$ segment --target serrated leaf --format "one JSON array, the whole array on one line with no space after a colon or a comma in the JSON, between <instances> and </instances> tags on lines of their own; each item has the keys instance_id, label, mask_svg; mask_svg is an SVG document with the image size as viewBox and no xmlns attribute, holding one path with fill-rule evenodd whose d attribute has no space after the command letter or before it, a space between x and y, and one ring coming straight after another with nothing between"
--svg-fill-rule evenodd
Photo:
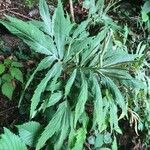
<instances>
[{"instance_id":1,"label":"serrated leaf","mask_svg":"<svg viewBox=\"0 0 150 150\"><path fill-rule=\"evenodd\" d=\"M51 26L52 23L50 17L50 15L48 5L47 5L45 0L40 0L39 2L39 6L40 14L44 22L44 26L46 31L47 31L48 34L52 36L52 24Z\"/></svg>"},{"instance_id":2,"label":"serrated leaf","mask_svg":"<svg viewBox=\"0 0 150 150\"><path fill-rule=\"evenodd\" d=\"M80 117L84 111L85 104L88 98L88 84L82 71L81 73L81 77L82 83L80 92L78 97L77 102L75 109L75 114L74 127L76 127L77 122Z\"/></svg>"},{"instance_id":3,"label":"serrated leaf","mask_svg":"<svg viewBox=\"0 0 150 150\"><path fill-rule=\"evenodd\" d=\"M4 73L5 69L5 68L4 64L0 64L0 75Z\"/></svg>"},{"instance_id":4,"label":"serrated leaf","mask_svg":"<svg viewBox=\"0 0 150 150\"><path fill-rule=\"evenodd\" d=\"M11 69L10 67L10 72L12 76L13 77L22 83L23 83L23 75L21 71L17 68L12 67Z\"/></svg>"},{"instance_id":5,"label":"serrated leaf","mask_svg":"<svg viewBox=\"0 0 150 150\"><path fill-rule=\"evenodd\" d=\"M42 127L38 122L30 121L32 122L25 123L21 125L17 125L17 127L19 131L19 135L23 142L27 145L33 147L35 147L35 145L37 142L38 138L40 135L42 128Z\"/></svg>"},{"instance_id":6,"label":"serrated leaf","mask_svg":"<svg viewBox=\"0 0 150 150\"><path fill-rule=\"evenodd\" d=\"M4 134L1 135L0 142L0 150L27 150L27 147L25 145L18 136L9 131L7 128L4 128Z\"/></svg>"},{"instance_id":7,"label":"serrated leaf","mask_svg":"<svg viewBox=\"0 0 150 150\"><path fill-rule=\"evenodd\" d=\"M49 123L46 127L44 131L41 135L41 137L40 137L36 146L36 150L39 150L44 146L45 142L55 134L55 132L59 131L59 129L60 129L62 125L61 122L62 124L62 119L66 111L66 102L64 102L60 104L58 109L57 110L57 111L54 115L52 119L51 119Z\"/></svg>"},{"instance_id":8,"label":"serrated leaf","mask_svg":"<svg viewBox=\"0 0 150 150\"><path fill-rule=\"evenodd\" d=\"M21 96L20 100L19 101L19 107L21 103L24 96L25 90L27 89L34 77L37 72L42 70L45 69L49 68L51 66L55 59L51 56L48 56L43 59L41 61L38 65L34 72L33 72L25 86L23 93Z\"/></svg>"},{"instance_id":9,"label":"serrated leaf","mask_svg":"<svg viewBox=\"0 0 150 150\"><path fill-rule=\"evenodd\" d=\"M94 90L95 94L94 92L95 98L93 99L95 99L94 103L94 107L95 119L94 121L98 124L98 128L101 133L102 129L102 124L104 123L105 119L103 113L103 101L101 91L100 86L96 78L97 77L93 77L93 82Z\"/></svg>"},{"instance_id":10,"label":"serrated leaf","mask_svg":"<svg viewBox=\"0 0 150 150\"><path fill-rule=\"evenodd\" d=\"M9 98L11 101L13 93L15 88L11 82L5 82L2 86L2 94Z\"/></svg>"},{"instance_id":11,"label":"serrated leaf","mask_svg":"<svg viewBox=\"0 0 150 150\"><path fill-rule=\"evenodd\" d=\"M53 16L53 29L55 40L56 43L59 56L59 57L61 60L64 56L64 48L65 42L66 36L67 38L72 27L71 23L64 17L64 13L61 0L58 0L58 5Z\"/></svg>"},{"instance_id":12,"label":"serrated leaf","mask_svg":"<svg viewBox=\"0 0 150 150\"><path fill-rule=\"evenodd\" d=\"M56 63L48 72L45 77L44 77L40 83L37 87L35 91L34 90L34 94L31 100L31 105L30 114L31 118L33 117L35 112L34 112L40 100L41 95L42 93L45 89L47 85L47 84L51 78L53 78L58 71L62 71L60 70L62 69L60 64L58 63Z\"/></svg>"},{"instance_id":13,"label":"serrated leaf","mask_svg":"<svg viewBox=\"0 0 150 150\"><path fill-rule=\"evenodd\" d=\"M4 21L0 21L1 25L2 24L10 31L15 35L16 35L20 38L28 45L34 50L39 53L41 53L47 55L52 55L53 57L57 57L57 52L52 39L48 36L46 35L35 26L32 24L28 22L28 23L12 17L8 16L7 15L7 20L8 18L9 22Z\"/></svg>"},{"instance_id":14,"label":"serrated leaf","mask_svg":"<svg viewBox=\"0 0 150 150\"><path fill-rule=\"evenodd\" d=\"M72 86L76 77L77 71L76 69L75 69L70 76L69 80L68 80L66 85L65 88L65 97L67 97L67 96L70 92Z\"/></svg>"},{"instance_id":15,"label":"serrated leaf","mask_svg":"<svg viewBox=\"0 0 150 150\"><path fill-rule=\"evenodd\" d=\"M70 107L67 105L68 109L67 107L64 115L64 116L62 120L62 124L61 131L58 141L55 143L54 148L56 150L60 150L62 147L64 141L67 137L69 131L70 123L70 113L71 113L68 108Z\"/></svg>"},{"instance_id":16,"label":"serrated leaf","mask_svg":"<svg viewBox=\"0 0 150 150\"><path fill-rule=\"evenodd\" d=\"M49 98L47 103L46 106L47 107L49 107L57 103L63 96L63 95L62 91L58 91L58 92L51 94L50 98Z\"/></svg>"}]
</instances>

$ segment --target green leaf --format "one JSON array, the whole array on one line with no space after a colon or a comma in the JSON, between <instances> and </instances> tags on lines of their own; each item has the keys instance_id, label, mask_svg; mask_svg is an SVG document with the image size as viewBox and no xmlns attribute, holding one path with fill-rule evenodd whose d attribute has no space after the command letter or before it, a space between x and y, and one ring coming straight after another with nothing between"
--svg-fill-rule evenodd
<instances>
[{"instance_id":1,"label":"green leaf","mask_svg":"<svg viewBox=\"0 0 150 150\"><path fill-rule=\"evenodd\" d=\"M142 9L145 13L149 13L150 11L150 0L148 0L144 3L144 7L143 5Z\"/></svg>"},{"instance_id":2,"label":"green leaf","mask_svg":"<svg viewBox=\"0 0 150 150\"><path fill-rule=\"evenodd\" d=\"M67 38L69 35L70 29L71 31L72 26L69 20L68 20L64 17L64 13L62 4L61 0L58 0L58 5L53 16L53 29L55 40L56 43L59 56L59 57L61 60L64 56L64 48L66 36Z\"/></svg>"},{"instance_id":3,"label":"green leaf","mask_svg":"<svg viewBox=\"0 0 150 150\"><path fill-rule=\"evenodd\" d=\"M54 148L56 150L61 150L64 140L67 138L69 130L70 124L70 113L71 113L69 109L68 110L69 106L67 105L68 108L66 108L66 111L62 120L62 122L61 133L60 133L58 141L55 143Z\"/></svg>"},{"instance_id":4,"label":"green leaf","mask_svg":"<svg viewBox=\"0 0 150 150\"><path fill-rule=\"evenodd\" d=\"M86 31L86 28L90 20L89 19L85 21L84 21L77 27L73 33L73 39L75 39L76 38L84 32Z\"/></svg>"},{"instance_id":5,"label":"green leaf","mask_svg":"<svg viewBox=\"0 0 150 150\"><path fill-rule=\"evenodd\" d=\"M39 103L42 92L44 91L46 87L48 82L49 82L49 80L53 78L57 72L62 70L61 65L58 63L56 63L48 72L45 77L45 79L44 77L38 86L37 86L36 90L35 90L32 98L31 101L30 117L32 118L35 114L35 110L37 106Z\"/></svg>"},{"instance_id":6,"label":"green leaf","mask_svg":"<svg viewBox=\"0 0 150 150\"><path fill-rule=\"evenodd\" d=\"M57 103L63 96L63 95L62 91L58 91L58 92L51 94L51 95L47 102L46 107L49 107Z\"/></svg>"},{"instance_id":7,"label":"green leaf","mask_svg":"<svg viewBox=\"0 0 150 150\"><path fill-rule=\"evenodd\" d=\"M10 72L13 78L14 77L15 78L22 83L23 83L23 75L21 71L17 68L12 67L11 69L10 67Z\"/></svg>"},{"instance_id":8,"label":"green leaf","mask_svg":"<svg viewBox=\"0 0 150 150\"><path fill-rule=\"evenodd\" d=\"M47 55L52 55L52 56L57 58L57 52L52 39L48 36L46 35L35 26L33 24L25 22L15 18L8 16L6 16L7 18L10 22L2 21L0 21L5 27L15 35L16 35L20 38L28 45L34 50L39 53L41 53Z\"/></svg>"},{"instance_id":9,"label":"green leaf","mask_svg":"<svg viewBox=\"0 0 150 150\"><path fill-rule=\"evenodd\" d=\"M7 82L11 82L13 79L13 77L9 74L5 74L2 76L2 80Z\"/></svg>"},{"instance_id":10,"label":"green leaf","mask_svg":"<svg viewBox=\"0 0 150 150\"><path fill-rule=\"evenodd\" d=\"M65 97L67 97L67 96L70 92L72 86L76 77L77 72L76 68L72 73L68 81L67 82L66 86L65 87Z\"/></svg>"},{"instance_id":11,"label":"green leaf","mask_svg":"<svg viewBox=\"0 0 150 150\"><path fill-rule=\"evenodd\" d=\"M18 62L12 62L11 66L14 67L19 68L24 66L20 63Z\"/></svg>"},{"instance_id":12,"label":"green leaf","mask_svg":"<svg viewBox=\"0 0 150 150\"><path fill-rule=\"evenodd\" d=\"M62 119L65 113L67 108L66 107L66 102L64 102L60 104L58 109L57 110L57 111L54 115L52 119L51 119L49 123L46 127L44 131L41 135L41 137L40 137L36 146L36 150L39 150L44 146L45 142L55 134L55 132L59 131L60 127L61 129L62 123Z\"/></svg>"},{"instance_id":13,"label":"green leaf","mask_svg":"<svg viewBox=\"0 0 150 150\"><path fill-rule=\"evenodd\" d=\"M86 133L87 133L85 128L80 128L77 130L76 137L76 141L74 147L70 150L83 150L83 145L85 141L86 137Z\"/></svg>"},{"instance_id":14,"label":"green leaf","mask_svg":"<svg viewBox=\"0 0 150 150\"><path fill-rule=\"evenodd\" d=\"M30 121L32 122L25 123L21 125L17 125L17 127L19 131L19 135L23 142L27 145L32 147L35 146L36 142L37 143L38 138L40 135L42 127L38 122Z\"/></svg>"},{"instance_id":15,"label":"green leaf","mask_svg":"<svg viewBox=\"0 0 150 150\"><path fill-rule=\"evenodd\" d=\"M81 89L78 97L77 102L75 109L75 114L74 127L76 127L77 122L80 117L84 111L84 107L86 102L88 98L88 84L83 73L84 72L81 72L81 76L82 82Z\"/></svg>"},{"instance_id":16,"label":"green leaf","mask_svg":"<svg viewBox=\"0 0 150 150\"><path fill-rule=\"evenodd\" d=\"M54 58L51 56L47 56L49 57L46 57L43 59L41 61L38 65L37 67L33 73L30 77L27 83L26 82L25 91L27 89L34 77L37 72L42 70L45 69L46 69L51 66L54 61Z\"/></svg>"},{"instance_id":17,"label":"green leaf","mask_svg":"<svg viewBox=\"0 0 150 150\"><path fill-rule=\"evenodd\" d=\"M4 73L5 69L5 68L4 64L0 64L0 75Z\"/></svg>"},{"instance_id":18,"label":"green leaf","mask_svg":"<svg viewBox=\"0 0 150 150\"><path fill-rule=\"evenodd\" d=\"M47 31L48 34L52 36L52 24L51 26L52 23L51 22L49 10L48 5L47 5L45 0L40 0L39 2L39 6L40 14L44 22L44 26L46 31Z\"/></svg>"},{"instance_id":19,"label":"green leaf","mask_svg":"<svg viewBox=\"0 0 150 150\"><path fill-rule=\"evenodd\" d=\"M95 98L94 105L94 109L95 119L95 123L99 124L98 125L98 128L101 133L102 129L102 125L105 121L105 119L103 113L103 104L104 106L101 92L100 86L96 78L97 77L93 77L93 83L94 89L93 89L95 93L94 92L95 97L94 100Z\"/></svg>"},{"instance_id":20,"label":"green leaf","mask_svg":"<svg viewBox=\"0 0 150 150\"><path fill-rule=\"evenodd\" d=\"M5 82L2 86L2 94L6 96L11 100L12 98L13 92L15 88L11 82Z\"/></svg>"},{"instance_id":21,"label":"green leaf","mask_svg":"<svg viewBox=\"0 0 150 150\"><path fill-rule=\"evenodd\" d=\"M104 81L104 84L109 88L107 89L111 89L110 90L114 96L117 103L120 107L125 115L127 115L127 109L124 97L123 98L122 94L115 83L114 84L113 80L108 77L104 77L103 79L102 77L102 81Z\"/></svg>"},{"instance_id":22,"label":"green leaf","mask_svg":"<svg viewBox=\"0 0 150 150\"><path fill-rule=\"evenodd\" d=\"M116 137L114 137L114 140L112 144L112 150L118 150Z\"/></svg>"},{"instance_id":23,"label":"green leaf","mask_svg":"<svg viewBox=\"0 0 150 150\"><path fill-rule=\"evenodd\" d=\"M147 22L149 19L149 18L148 14L144 11L142 11L142 20L143 22Z\"/></svg>"},{"instance_id":24,"label":"green leaf","mask_svg":"<svg viewBox=\"0 0 150 150\"><path fill-rule=\"evenodd\" d=\"M7 128L4 128L4 134L1 135L0 142L0 150L27 150L27 147L25 145L18 136L9 131Z\"/></svg>"}]
</instances>

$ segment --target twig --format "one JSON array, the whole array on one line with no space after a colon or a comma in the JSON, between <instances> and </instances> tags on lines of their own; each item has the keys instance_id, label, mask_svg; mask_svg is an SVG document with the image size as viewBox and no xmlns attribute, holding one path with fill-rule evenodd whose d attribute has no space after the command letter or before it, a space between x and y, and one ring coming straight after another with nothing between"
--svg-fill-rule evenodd
<instances>
[{"instance_id":1,"label":"twig","mask_svg":"<svg viewBox=\"0 0 150 150\"><path fill-rule=\"evenodd\" d=\"M72 15L72 20L75 22L74 12L73 8L73 4L72 0L69 0L70 7L71 17Z\"/></svg>"},{"instance_id":2,"label":"twig","mask_svg":"<svg viewBox=\"0 0 150 150\"><path fill-rule=\"evenodd\" d=\"M85 141L85 146L86 146L88 150L93 150L89 147L91 146L86 142Z\"/></svg>"},{"instance_id":3,"label":"twig","mask_svg":"<svg viewBox=\"0 0 150 150\"><path fill-rule=\"evenodd\" d=\"M1 10L0 9L0 13L7 11L13 10L17 10L19 8L6 8Z\"/></svg>"},{"instance_id":4,"label":"twig","mask_svg":"<svg viewBox=\"0 0 150 150\"><path fill-rule=\"evenodd\" d=\"M14 109L18 109L18 106L15 106L11 107L3 111L0 111L0 115L1 115L9 111ZM21 106L28 106L25 104L23 105Z\"/></svg>"},{"instance_id":5,"label":"twig","mask_svg":"<svg viewBox=\"0 0 150 150\"><path fill-rule=\"evenodd\" d=\"M26 16L17 12L10 10L8 10L9 12L13 14L24 18L30 20L32 20L32 18Z\"/></svg>"}]
</instances>

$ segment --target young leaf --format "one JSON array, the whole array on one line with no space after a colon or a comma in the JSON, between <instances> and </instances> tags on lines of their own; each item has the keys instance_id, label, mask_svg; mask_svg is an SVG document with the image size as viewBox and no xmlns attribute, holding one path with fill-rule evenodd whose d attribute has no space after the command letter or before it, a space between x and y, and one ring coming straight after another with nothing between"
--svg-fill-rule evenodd
<instances>
[{"instance_id":1,"label":"young leaf","mask_svg":"<svg viewBox=\"0 0 150 150\"><path fill-rule=\"evenodd\" d=\"M23 75L21 71L17 68L12 67L11 69L10 67L10 72L13 78L14 77L15 78L22 83L23 83Z\"/></svg>"},{"instance_id":2,"label":"young leaf","mask_svg":"<svg viewBox=\"0 0 150 150\"><path fill-rule=\"evenodd\" d=\"M82 83L80 92L78 97L76 106L75 111L75 116L74 127L76 127L77 122L80 117L84 111L84 107L86 102L88 98L88 84L82 71L81 73L81 77Z\"/></svg>"},{"instance_id":3,"label":"young leaf","mask_svg":"<svg viewBox=\"0 0 150 150\"><path fill-rule=\"evenodd\" d=\"M9 131L7 128L4 128L4 134L1 135L0 142L0 150L27 150L27 147L25 145L18 136Z\"/></svg>"}]
</instances>

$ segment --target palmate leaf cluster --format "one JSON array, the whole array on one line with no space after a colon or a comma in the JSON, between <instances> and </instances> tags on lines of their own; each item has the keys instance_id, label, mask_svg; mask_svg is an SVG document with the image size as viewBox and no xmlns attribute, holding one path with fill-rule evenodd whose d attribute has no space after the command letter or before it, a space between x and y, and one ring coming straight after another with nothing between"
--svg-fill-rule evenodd
<instances>
[{"instance_id":1,"label":"palmate leaf cluster","mask_svg":"<svg viewBox=\"0 0 150 150\"><path fill-rule=\"evenodd\" d=\"M143 55L141 54L130 54L121 47L115 45L113 29L108 24L103 26L98 34L92 37L88 31L91 22L90 18L78 25L71 22L68 14L64 12L61 1L58 1L58 5L52 17L51 17L45 0L40 0L39 7L41 17L43 21L35 21L25 22L7 15L6 17L8 21L0 21L6 28L25 42L33 50L46 56L41 61L28 81L25 87L25 91L27 90L35 76L37 74L42 71L45 73L42 80L38 83L31 100L30 113L30 118L32 119L41 111L44 115L47 109L53 108L54 112L49 122L42 127L38 122L31 122L18 126L19 134L20 137L13 135L7 128L1 137L0 142L0 149L7 150L7 143L10 137L15 136L10 145L14 145L14 150L27 149L27 145L32 147L32 146L39 150L45 146L51 146L56 150L63 149L82 150L86 141L89 131L96 132L95 136L99 135L108 131L113 136L112 149L117 149L117 142L115 137L115 133L122 134L118 124L118 120L123 118L128 117L128 99L126 96L126 91L130 92L134 88L145 88L143 84L136 79L133 72L131 77L129 72L135 62L138 62ZM20 102L23 100L23 95Z\"/></svg>"}]
</instances>

